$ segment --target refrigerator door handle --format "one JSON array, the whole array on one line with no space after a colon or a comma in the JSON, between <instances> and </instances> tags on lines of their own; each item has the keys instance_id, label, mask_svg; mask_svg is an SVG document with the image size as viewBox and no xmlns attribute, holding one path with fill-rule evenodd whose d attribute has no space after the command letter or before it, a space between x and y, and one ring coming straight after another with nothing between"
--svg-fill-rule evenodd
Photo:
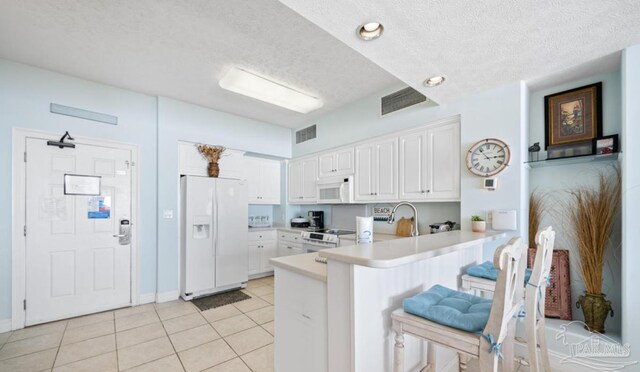
<instances>
[{"instance_id":1,"label":"refrigerator door handle","mask_svg":"<svg viewBox=\"0 0 640 372\"><path fill-rule=\"evenodd\" d=\"M217 191L218 184L216 183L214 191L214 202L215 226L214 247L214 255L217 256L218 243L219 229L219 221L218 206L219 202L218 197L218 189Z\"/></svg>"}]
</instances>

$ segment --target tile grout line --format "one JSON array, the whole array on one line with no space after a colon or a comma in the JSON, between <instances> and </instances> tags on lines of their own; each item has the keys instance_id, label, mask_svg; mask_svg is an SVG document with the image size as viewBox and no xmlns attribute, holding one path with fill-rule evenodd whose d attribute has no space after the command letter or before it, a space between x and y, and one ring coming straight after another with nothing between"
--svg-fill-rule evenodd
<instances>
[{"instance_id":1,"label":"tile grout line","mask_svg":"<svg viewBox=\"0 0 640 372\"><path fill-rule=\"evenodd\" d=\"M161 322L162 326L165 333L167 338L168 338L172 348L174 350L174 354L178 359L184 372L185 370L186 372L186 368L183 363L173 343L169 334L168 333L164 324L161 319ZM160 318L160 316L157 312L157 308L154 306L155 311L159 318ZM152 361L151 361L147 363L154 362ZM161 359L160 357L159 359L155 359L157 360Z\"/></svg>"},{"instance_id":2,"label":"tile grout line","mask_svg":"<svg viewBox=\"0 0 640 372\"><path fill-rule=\"evenodd\" d=\"M65 325L64 329L61 336L59 344L57 349L56 354L53 360L53 364L51 366L51 372L55 368L57 359L60 352L60 349L62 345L62 341L64 340L64 336L66 333L68 325L69 322L67 321ZM115 328L115 323L114 326Z\"/></svg>"}]
</instances>

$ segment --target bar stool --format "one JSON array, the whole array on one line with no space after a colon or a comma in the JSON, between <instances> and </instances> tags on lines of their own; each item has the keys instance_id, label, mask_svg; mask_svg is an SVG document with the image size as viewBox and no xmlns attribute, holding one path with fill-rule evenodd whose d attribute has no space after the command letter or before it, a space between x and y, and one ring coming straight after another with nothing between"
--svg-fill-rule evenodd
<instances>
[{"instance_id":1,"label":"bar stool","mask_svg":"<svg viewBox=\"0 0 640 372\"><path fill-rule=\"evenodd\" d=\"M544 314L546 290L550 276L551 264L555 238L555 233L549 225L537 233L535 240L537 248L533 267L529 272L529 278L526 277L524 294L525 302L525 320L529 355L530 371L534 372L543 371L551 371L545 335L545 318ZM496 285L495 281L490 279L493 268L488 268L486 263L469 269L473 275L466 274L462 276L462 289L468 291L472 290L487 293L493 293ZM485 277L479 277L475 275L482 275Z\"/></svg>"},{"instance_id":2,"label":"bar stool","mask_svg":"<svg viewBox=\"0 0 640 372\"><path fill-rule=\"evenodd\" d=\"M408 334L429 342L427 350L427 366L422 370L434 372L435 356L434 344L450 348L458 353L460 371L465 371L470 358L479 358L481 372L496 371L499 365L503 371L513 371L513 343L515 331L515 320L520 308L520 298L517 294L523 280L524 268L520 263L524 255L524 247L520 238L513 238L506 244L498 248L494 255L494 265L500 269L495 286L494 299L490 300L453 290L437 285L428 290L403 301L403 308L395 310L392 314L392 328L395 333L394 360L394 372L404 372L404 335Z\"/></svg>"}]
</instances>

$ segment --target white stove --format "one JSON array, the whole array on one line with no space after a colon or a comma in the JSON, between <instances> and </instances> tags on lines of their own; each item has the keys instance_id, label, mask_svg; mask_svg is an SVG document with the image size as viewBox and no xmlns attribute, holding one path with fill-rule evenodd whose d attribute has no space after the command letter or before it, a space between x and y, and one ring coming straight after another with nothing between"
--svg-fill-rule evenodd
<instances>
[{"instance_id":1,"label":"white stove","mask_svg":"<svg viewBox=\"0 0 640 372\"><path fill-rule=\"evenodd\" d=\"M307 253L312 252L316 252L323 249L334 248L339 247L340 235L347 235L354 234L356 231L339 229L322 229L315 231L303 231L301 235L303 242L303 247Z\"/></svg>"}]
</instances>

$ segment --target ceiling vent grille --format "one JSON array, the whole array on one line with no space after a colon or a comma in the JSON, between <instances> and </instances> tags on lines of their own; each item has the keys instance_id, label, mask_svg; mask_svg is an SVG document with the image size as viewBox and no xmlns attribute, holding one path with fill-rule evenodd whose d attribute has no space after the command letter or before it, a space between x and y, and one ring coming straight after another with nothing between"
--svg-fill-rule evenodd
<instances>
[{"instance_id":1,"label":"ceiling vent grille","mask_svg":"<svg viewBox=\"0 0 640 372\"><path fill-rule=\"evenodd\" d=\"M296 144L298 144L316 138L316 125L312 125L312 126L296 131Z\"/></svg>"},{"instance_id":2,"label":"ceiling vent grille","mask_svg":"<svg viewBox=\"0 0 640 372\"><path fill-rule=\"evenodd\" d=\"M381 114L382 116L414 105L423 102L427 101L427 97L416 90L410 87L408 87L381 98Z\"/></svg>"}]
</instances>

